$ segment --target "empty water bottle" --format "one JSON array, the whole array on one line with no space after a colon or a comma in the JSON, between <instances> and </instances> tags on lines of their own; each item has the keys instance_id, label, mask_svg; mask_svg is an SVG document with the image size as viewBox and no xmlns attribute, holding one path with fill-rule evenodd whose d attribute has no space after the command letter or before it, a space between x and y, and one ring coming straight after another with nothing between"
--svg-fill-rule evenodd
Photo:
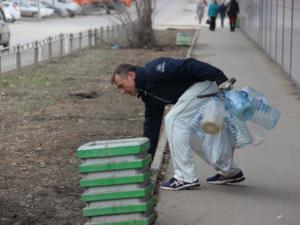
<instances>
[{"instance_id":1,"label":"empty water bottle","mask_svg":"<svg viewBox=\"0 0 300 225\"><path fill-rule=\"evenodd\" d=\"M262 100L256 99L255 98L251 101L256 110L251 120L252 121L257 124L263 127L268 130L272 130L276 125L280 117L281 113L280 111L275 108L270 106L270 105L265 104Z\"/></svg>"},{"instance_id":2,"label":"empty water bottle","mask_svg":"<svg viewBox=\"0 0 300 225\"><path fill-rule=\"evenodd\" d=\"M228 130L233 144L235 148L240 148L253 143L253 138L250 132L247 127L246 123L244 121L240 120L235 116L232 114L228 112L226 115L225 119L225 123Z\"/></svg>"},{"instance_id":3,"label":"empty water bottle","mask_svg":"<svg viewBox=\"0 0 300 225\"><path fill-rule=\"evenodd\" d=\"M261 100L266 104L268 104L268 101L265 95L262 93L258 91L253 88L249 87L242 87L244 88L240 89L248 94L248 98L252 100L253 99L255 99L253 98Z\"/></svg>"},{"instance_id":4,"label":"empty water bottle","mask_svg":"<svg viewBox=\"0 0 300 225\"><path fill-rule=\"evenodd\" d=\"M229 90L231 91L226 92L224 102L226 110L230 112L234 115L241 120L245 121L251 119L255 111L255 109L248 98L248 96L246 92L234 90Z\"/></svg>"}]
</instances>

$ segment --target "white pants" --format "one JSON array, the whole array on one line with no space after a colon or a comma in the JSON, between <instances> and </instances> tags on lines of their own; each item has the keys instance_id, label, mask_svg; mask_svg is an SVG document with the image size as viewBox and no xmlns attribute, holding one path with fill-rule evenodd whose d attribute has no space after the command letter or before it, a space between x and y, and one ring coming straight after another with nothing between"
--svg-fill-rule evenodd
<instances>
[{"instance_id":1,"label":"white pants","mask_svg":"<svg viewBox=\"0 0 300 225\"><path fill-rule=\"evenodd\" d=\"M198 99L196 96L200 94L206 94L215 92L219 89L215 82L206 81L204 82L199 82L195 84L188 89L184 93L177 102L171 109L168 113L165 118L165 129L167 137L169 144L171 155L173 162L175 177L176 179L191 183L198 179L194 162L192 158L192 152L194 149L191 148L190 141L191 132L189 128L189 124L196 114L203 103L203 99ZM217 171L221 174L225 176L230 176L234 175L240 171L240 170L234 163L229 171ZM198 152L195 149L196 154Z\"/></svg>"}]
</instances>

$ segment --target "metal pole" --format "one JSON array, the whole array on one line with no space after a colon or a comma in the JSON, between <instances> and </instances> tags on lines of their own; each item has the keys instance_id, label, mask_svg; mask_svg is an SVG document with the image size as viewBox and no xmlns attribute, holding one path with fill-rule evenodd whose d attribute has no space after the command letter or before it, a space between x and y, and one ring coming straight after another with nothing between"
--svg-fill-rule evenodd
<instances>
[{"instance_id":1,"label":"metal pole","mask_svg":"<svg viewBox=\"0 0 300 225\"><path fill-rule=\"evenodd\" d=\"M98 44L98 30L96 29L94 29L94 46L96 47Z\"/></svg>"},{"instance_id":2,"label":"metal pole","mask_svg":"<svg viewBox=\"0 0 300 225\"><path fill-rule=\"evenodd\" d=\"M49 51L48 54L49 52L48 56L50 61L52 58L52 39L53 41L52 37L49 37L48 40L48 45L49 49L48 49Z\"/></svg>"},{"instance_id":3,"label":"metal pole","mask_svg":"<svg viewBox=\"0 0 300 225\"><path fill-rule=\"evenodd\" d=\"M19 45L17 45L16 59L17 69L20 70L21 70L21 46Z\"/></svg>"},{"instance_id":4,"label":"metal pole","mask_svg":"<svg viewBox=\"0 0 300 225\"><path fill-rule=\"evenodd\" d=\"M38 11L38 20L42 19L41 18L41 9L40 4L41 6L40 1L40 0L37 1Z\"/></svg>"},{"instance_id":5,"label":"metal pole","mask_svg":"<svg viewBox=\"0 0 300 225\"><path fill-rule=\"evenodd\" d=\"M59 35L60 43L60 57L63 57L64 53L64 35L62 34Z\"/></svg>"},{"instance_id":6,"label":"metal pole","mask_svg":"<svg viewBox=\"0 0 300 225\"><path fill-rule=\"evenodd\" d=\"M0 54L0 76L2 73L2 54Z\"/></svg>"},{"instance_id":7,"label":"metal pole","mask_svg":"<svg viewBox=\"0 0 300 225\"><path fill-rule=\"evenodd\" d=\"M293 39L294 23L294 0L292 0L292 8L291 23L291 38L290 43L291 41L290 48L290 77L292 80L292 74L293 58Z\"/></svg>"},{"instance_id":8,"label":"metal pole","mask_svg":"<svg viewBox=\"0 0 300 225\"><path fill-rule=\"evenodd\" d=\"M88 31L88 44L89 48L92 48L92 31L90 28Z\"/></svg>"},{"instance_id":9,"label":"metal pole","mask_svg":"<svg viewBox=\"0 0 300 225\"><path fill-rule=\"evenodd\" d=\"M71 33L69 37L70 43L70 54L74 53L73 52L73 41L74 35L72 34Z\"/></svg>"},{"instance_id":10,"label":"metal pole","mask_svg":"<svg viewBox=\"0 0 300 225\"><path fill-rule=\"evenodd\" d=\"M81 50L82 46L82 32L80 32L79 35L79 50Z\"/></svg>"},{"instance_id":11,"label":"metal pole","mask_svg":"<svg viewBox=\"0 0 300 225\"><path fill-rule=\"evenodd\" d=\"M37 41L35 41L34 48L34 58L35 64L38 64L39 60L39 42Z\"/></svg>"},{"instance_id":12,"label":"metal pole","mask_svg":"<svg viewBox=\"0 0 300 225\"><path fill-rule=\"evenodd\" d=\"M283 0L283 16L282 31L282 55L281 62L281 66L284 67L284 41L285 37L284 32L285 34L284 30L285 24L285 0Z\"/></svg>"}]
</instances>

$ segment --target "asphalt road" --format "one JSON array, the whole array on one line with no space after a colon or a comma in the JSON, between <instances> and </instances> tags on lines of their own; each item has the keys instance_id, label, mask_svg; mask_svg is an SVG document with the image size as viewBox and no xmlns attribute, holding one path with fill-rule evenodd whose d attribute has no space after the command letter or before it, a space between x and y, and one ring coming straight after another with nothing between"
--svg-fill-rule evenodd
<instances>
[{"instance_id":1,"label":"asphalt road","mask_svg":"<svg viewBox=\"0 0 300 225\"><path fill-rule=\"evenodd\" d=\"M49 18L43 19L39 21L32 19L26 18L25 20L19 21L9 25L11 33L11 46L19 44L23 44L34 41L38 40L42 40L48 38L49 36L53 36L57 35L61 33L75 33L88 30L88 29L99 28L102 26L112 25L113 21L113 15L107 15L103 13L103 14L92 16L76 16L73 18Z\"/></svg>"},{"instance_id":2,"label":"asphalt road","mask_svg":"<svg viewBox=\"0 0 300 225\"><path fill-rule=\"evenodd\" d=\"M88 16L76 16L72 18L66 17L68 18L48 18L40 20L25 18L21 21L9 24L9 26L11 33L11 46L32 42L45 39L51 36L55 36L61 33L76 33L81 31L85 31L89 29L104 27L117 23L115 13L107 15L104 11L96 15ZM195 15L194 8L196 0L173 0L171 5L169 0L153 0L154 3L153 22L155 28L167 28L175 25L177 26L184 25L185 17L191 14ZM178 15L180 15L181 21L178 20Z\"/></svg>"}]
</instances>

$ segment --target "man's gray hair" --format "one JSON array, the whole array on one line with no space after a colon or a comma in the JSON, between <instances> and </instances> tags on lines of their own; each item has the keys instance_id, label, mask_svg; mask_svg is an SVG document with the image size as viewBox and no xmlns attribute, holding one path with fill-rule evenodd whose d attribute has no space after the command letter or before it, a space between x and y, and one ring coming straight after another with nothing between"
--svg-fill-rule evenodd
<instances>
[{"instance_id":1,"label":"man's gray hair","mask_svg":"<svg viewBox=\"0 0 300 225\"><path fill-rule=\"evenodd\" d=\"M115 77L116 75L123 76L127 76L128 72L135 72L136 70L136 66L129 64L120 64L113 73L113 74L111 78L111 84L114 84L115 82Z\"/></svg>"}]
</instances>

